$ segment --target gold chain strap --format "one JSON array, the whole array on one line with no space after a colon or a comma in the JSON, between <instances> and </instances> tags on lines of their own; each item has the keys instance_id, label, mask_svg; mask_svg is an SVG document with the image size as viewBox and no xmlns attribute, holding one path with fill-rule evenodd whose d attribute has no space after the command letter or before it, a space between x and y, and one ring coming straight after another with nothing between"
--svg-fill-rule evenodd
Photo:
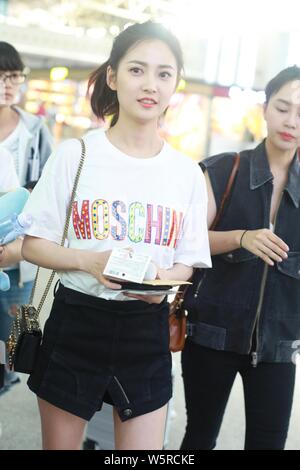
<instances>
[{"instance_id":1,"label":"gold chain strap","mask_svg":"<svg viewBox=\"0 0 300 470\"><path fill-rule=\"evenodd\" d=\"M64 246L68 231L72 210L73 203L75 198L79 180L83 166L86 154L86 149L84 140L81 137L79 140L81 144L81 156L80 161L74 183L70 201L67 212L66 216L66 220L63 234L60 246ZM55 275L57 271L53 270L51 274L44 292L37 308L36 313L37 311L36 318L38 318L49 291ZM40 270L39 266L37 272L35 279L30 298L29 304L32 305L35 292L38 278Z\"/></svg>"}]
</instances>

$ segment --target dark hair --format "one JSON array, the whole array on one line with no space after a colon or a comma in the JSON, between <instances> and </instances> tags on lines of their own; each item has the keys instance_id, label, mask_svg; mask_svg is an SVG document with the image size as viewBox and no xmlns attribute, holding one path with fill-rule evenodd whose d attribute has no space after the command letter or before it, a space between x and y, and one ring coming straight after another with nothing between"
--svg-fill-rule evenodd
<instances>
[{"instance_id":1,"label":"dark hair","mask_svg":"<svg viewBox=\"0 0 300 470\"><path fill-rule=\"evenodd\" d=\"M296 80L300 80L300 67L294 65L283 70L277 74L274 78L270 80L266 86L265 90L266 98L266 103L268 103L272 95L273 95L279 91L286 83Z\"/></svg>"},{"instance_id":2,"label":"dark hair","mask_svg":"<svg viewBox=\"0 0 300 470\"><path fill-rule=\"evenodd\" d=\"M10 44L6 42L0 41L0 70L19 71L23 71L25 67L19 54L17 50Z\"/></svg>"},{"instance_id":3,"label":"dark hair","mask_svg":"<svg viewBox=\"0 0 300 470\"><path fill-rule=\"evenodd\" d=\"M119 104L116 91L111 90L106 83L106 76L108 65L116 72L119 64L123 57L132 46L144 40L151 39L157 39L162 41L168 45L176 59L178 70L178 79L183 68L183 57L180 45L176 37L164 27L157 23L148 20L147 22L130 26L118 35L114 40L109 59L90 75L88 86L88 91L93 84L95 86L91 96L91 106L93 111L96 116L104 119L105 116L113 115L111 127L117 122L119 114Z\"/></svg>"}]
</instances>

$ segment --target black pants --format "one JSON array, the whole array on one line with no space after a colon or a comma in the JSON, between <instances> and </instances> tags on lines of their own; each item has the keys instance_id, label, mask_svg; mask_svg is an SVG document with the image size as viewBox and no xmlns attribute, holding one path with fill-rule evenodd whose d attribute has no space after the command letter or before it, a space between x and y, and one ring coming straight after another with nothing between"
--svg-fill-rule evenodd
<instances>
[{"instance_id":1,"label":"black pants","mask_svg":"<svg viewBox=\"0 0 300 470\"><path fill-rule=\"evenodd\" d=\"M181 446L181 450L209 450L215 447L227 402L237 373L241 374L244 390L246 425L245 449L283 449L287 436L292 405L295 380L295 365L291 363L260 363L255 369L251 366L249 356L209 349L187 340L185 348L182 354L182 370L184 383L187 414L187 423L186 432Z\"/></svg>"}]
</instances>

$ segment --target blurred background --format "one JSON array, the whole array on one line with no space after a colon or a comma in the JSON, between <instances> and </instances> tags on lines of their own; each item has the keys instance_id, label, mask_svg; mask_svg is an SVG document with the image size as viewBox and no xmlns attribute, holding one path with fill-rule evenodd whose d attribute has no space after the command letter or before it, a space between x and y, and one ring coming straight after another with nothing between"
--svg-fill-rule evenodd
<instances>
[{"instance_id":1,"label":"blurred background","mask_svg":"<svg viewBox=\"0 0 300 470\"><path fill-rule=\"evenodd\" d=\"M218 152L237 151L254 146L266 135L263 117L264 89L267 82L283 68L296 64L300 67L300 0L290 0L191 0L0 0L0 40L9 42L18 50L30 71L26 81L21 87L17 103L26 110L43 117L54 137L56 146L62 139L80 136L88 130L108 124L97 121L91 112L86 93L89 74L107 59L114 37L130 24L151 19L157 20L173 31L181 42L185 59L185 73L172 100L160 131L173 146L197 161ZM0 405L0 449L39 449L41 445L35 397L28 390L23 375L21 385L2 397ZM241 381L237 378L230 400L218 445L220 449L239 449L243 447L244 414ZM171 425L167 447L177 450L184 432L185 416L179 354L174 357L175 373L175 392ZM292 418L287 448L299 450L300 412L299 394L300 386L300 373L298 369ZM48 307L42 315L47 316L51 299L48 299ZM47 272L43 273L43 281L47 280Z\"/></svg>"},{"instance_id":2,"label":"blurred background","mask_svg":"<svg viewBox=\"0 0 300 470\"><path fill-rule=\"evenodd\" d=\"M105 124L95 120L86 97L87 79L92 70L105 61L109 53L114 36L131 23L153 19L162 23L176 34L181 42L185 58L185 74L172 101L161 129L162 133L173 146L197 160L220 151L239 150L256 144L265 135L263 116L264 88L269 79L284 67L295 64L300 65L300 39L299 22L300 4L298 0L275 1L259 0L184 0L87 0L83 1L77 0L0 0L0 39L11 43L18 49L30 71L27 82L23 85L18 103L28 111L44 116L55 138L56 143L65 138L81 135L85 131Z\"/></svg>"}]
</instances>

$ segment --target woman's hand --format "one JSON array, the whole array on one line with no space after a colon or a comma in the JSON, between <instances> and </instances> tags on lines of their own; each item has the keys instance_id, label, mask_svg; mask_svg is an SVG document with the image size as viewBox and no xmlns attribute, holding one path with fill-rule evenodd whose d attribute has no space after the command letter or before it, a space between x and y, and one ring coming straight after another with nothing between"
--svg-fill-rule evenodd
<instances>
[{"instance_id":1,"label":"woman's hand","mask_svg":"<svg viewBox=\"0 0 300 470\"><path fill-rule=\"evenodd\" d=\"M133 294L124 292L124 295L128 297L143 301L150 304L159 304L164 300L165 296L163 295L146 295ZM167 270L166 270L159 268L156 264L157 272L156 279L168 279L167 274ZM165 277L160 277L163 276Z\"/></svg>"},{"instance_id":2,"label":"woman's hand","mask_svg":"<svg viewBox=\"0 0 300 470\"><path fill-rule=\"evenodd\" d=\"M5 246L1 245L0 246L0 267L5 267Z\"/></svg>"},{"instance_id":3,"label":"woman's hand","mask_svg":"<svg viewBox=\"0 0 300 470\"><path fill-rule=\"evenodd\" d=\"M165 280L167 285L169 280L180 280L185 281L191 278L193 272L193 268L189 266L184 265L180 263L176 263L172 268L168 269L161 268L157 267L157 274L156 278L158 279ZM165 297L164 295L144 295L126 294L127 296L150 303L154 303L158 304L162 302Z\"/></svg>"},{"instance_id":4,"label":"woman's hand","mask_svg":"<svg viewBox=\"0 0 300 470\"><path fill-rule=\"evenodd\" d=\"M108 251L100 252L82 251L82 270L90 274L96 278L98 282L102 284L107 288L116 290L121 289L122 286L116 282L110 280L103 275L104 270L111 253L111 250L106 250Z\"/></svg>"},{"instance_id":5,"label":"woman's hand","mask_svg":"<svg viewBox=\"0 0 300 470\"><path fill-rule=\"evenodd\" d=\"M21 252L21 251L23 240L19 239L18 239L6 245L1 245L0 248L0 268L2 268L7 267L20 261L24 259L23 258Z\"/></svg>"},{"instance_id":6,"label":"woman's hand","mask_svg":"<svg viewBox=\"0 0 300 470\"><path fill-rule=\"evenodd\" d=\"M287 258L289 249L288 245L281 239L270 230L265 228L264 229L244 231L242 233L241 247L249 251L260 258L269 265L272 266L274 265L274 261L280 262Z\"/></svg>"}]
</instances>

